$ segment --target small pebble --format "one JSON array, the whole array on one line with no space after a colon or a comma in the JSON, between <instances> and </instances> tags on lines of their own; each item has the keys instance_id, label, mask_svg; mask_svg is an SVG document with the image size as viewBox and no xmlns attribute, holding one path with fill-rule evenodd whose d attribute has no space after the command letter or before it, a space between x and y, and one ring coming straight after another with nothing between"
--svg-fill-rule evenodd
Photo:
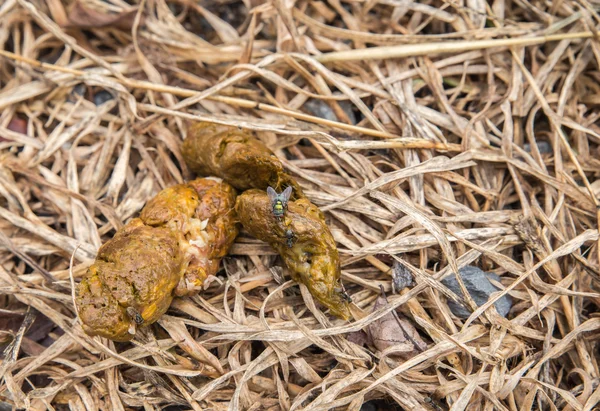
<instances>
[{"instance_id":1,"label":"small pebble","mask_svg":"<svg viewBox=\"0 0 600 411\"><path fill-rule=\"evenodd\" d=\"M72 94L81 96L85 95L87 88L86 84L82 83L78 83L80 84L75 85L72 90Z\"/></svg>"},{"instance_id":2,"label":"small pebble","mask_svg":"<svg viewBox=\"0 0 600 411\"><path fill-rule=\"evenodd\" d=\"M459 272L467 290L477 305L481 306L487 302L491 294L500 291L489 281L491 279L500 283L500 277L493 273L488 273L483 271L477 267L471 266L467 266L459 270ZM496 309L501 316L506 317L512 305L512 300L509 296L505 295L495 303ZM466 308L449 299L448 305L453 314L462 319L468 318L472 312ZM458 282L454 275L452 275L440 281L452 291L459 296L463 296Z\"/></svg>"},{"instance_id":3,"label":"small pebble","mask_svg":"<svg viewBox=\"0 0 600 411\"><path fill-rule=\"evenodd\" d=\"M540 142L536 142L537 147L540 154L550 154L553 152L552 147L550 143L546 141L538 141ZM523 149L528 152L531 152L531 146L528 142L523 145Z\"/></svg>"},{"instance_id":4,"label":"small pebble","mask_svg":"<svg viewBox=\"0 0 600 411\"><path fill-rule=\"evenodd\" d=\"M392 269L392 284L394 292L398 293L407 287L414 285L413 277L410 271L404 266L396 260L394 259Z\"/></svg>"},{"instance_id":5,"label":"small pebble","mask_svg":"<svg viewBox=\"0 0 600 411\"><path fill-rule=\"evenodd\" d=\"M328 104L324 101L310 99L304 104L304 108L308 110L309 112L315 116L332 121L340 121L334 112ZM352 104L347 101L340 101L339 104L343 111L345 112L352 124L356 124L356 118L352 109Z\"/></svg>"},{"instance_id":6,"label":"small pebble","mask_svg":"<svg viewBox=\"0 0 600 411\"><path fill-rule=\"evenodd\" d=\"M103 90L101 90L94 95L93 101L96 106L100 106L108 101L115 99L113 95L107 91Z\"/></svg>"},{"instance_id":7,"label":"small pebble","mask_svg":"<svg viewBox=\"0 0 600 411\"><path fill-rule=\"evenodd\" d=\"M72 103L76 102L83 97L85 98L87 93L87 87L85 83L79 83L74 86L67 97L67 100Z\"/></svg>"}]
</instances>

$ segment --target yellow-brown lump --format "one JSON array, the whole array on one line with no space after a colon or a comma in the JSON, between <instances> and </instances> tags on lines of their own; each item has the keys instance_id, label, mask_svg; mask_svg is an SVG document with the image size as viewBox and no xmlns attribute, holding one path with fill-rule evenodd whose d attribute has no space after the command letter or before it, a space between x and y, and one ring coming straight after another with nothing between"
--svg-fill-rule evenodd
<instances>
[{"instance_id":1,"label":"yellow-brown lump","mask_svg":"<svg viewBox=\"0 0 600 411\"><path fill-rule=\"evenodd\" d=\"M118 341L130 340L135 332L135 326L151 324L167 311L174 295L189 295L199 291L203 282L207 277L216 273L221 258L225 255L237 235L236 220L234 209L235 193L232 187L218 179L198 179L186 184L180 184L163 190L146 204L139 217L128 223L100 248L95 262L89 269L79 285L76 301L77 309L85 331L91 335L98 335ZM131 312L141 314L141 323L137 323L140 319Z\"/></svg>"},{"instance_id":2,"label":"yellow-brown lump","mask_svg":"<svg viewBox=\"0 0 600 411\"><path fill-rule=\"evenodd\" d=\"M250 133L236 128L205 123L195 123L189 127L187 137L182 146L182 154L186 163L192 171L203 176L214 175L220 177L239 190L245 190L253 188L265 189L270 186L279 191L291 185L294 189L294 199L302 197L302 192L299 186L284 170L281 162L268 147Z\"/></svg>"},{"instance_id":3,"label":"yellow-brown lump","mask_svg":"<svg viewBox=\"0 0 600 411\"><path fill-rule=\"evenodd\" d=\"M304 198L289 202L284 216L280 219L274 216L269 198L265 191L254 189L245 192L238 197L236 204L236 211L239 219L245 228L250 234L263 241L267 242L280 254L290 271L295 281L305 284L316 299L331 310L333 314L345 319L349 318L348 304L341 289L339 259L338 253L335 242L325 222L322 212L308 200ZM286 234L289 229L294 235L289 243Z\"/></svg>"}]
</instances>

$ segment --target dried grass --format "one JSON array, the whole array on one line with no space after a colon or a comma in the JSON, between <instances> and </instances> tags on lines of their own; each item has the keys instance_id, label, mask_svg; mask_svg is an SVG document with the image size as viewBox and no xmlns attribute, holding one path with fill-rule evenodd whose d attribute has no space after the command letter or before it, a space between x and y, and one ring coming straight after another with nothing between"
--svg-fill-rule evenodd
<instances>
[{"instance_id":1,"label":"dried grass","mask_svg":"<svg viewBox=\"0 0 600 411\"><path fill-rule=\"evenodd\" d=\"M360 409L363 403L377 399L380 407L429 410L593 410L600 401L600 372L597 359L600 322L598 205L600 132L600 46L595 38L600 20L596 4L580 1L531 2L519 1L287 1L89 0L4 0L0 6L0 330L5 350L0 365L0 401L20 408L92 410L159 409L299 410ZM85 335L76 319L71 292L100 247L160 189L192 177L178 151L188 122L196 119L257 130L326 214L341 253L345 290L352 296L354 320L347 323L324 315L305 289L283 279L279 260L267 246L242 234L223 264L224 268L200 296L176 300L168 314L127 345ZM376 321L396 309L417 327L429 346L406 361L353 344L346 336ZM469 263L501 275L503 290L463 322L450 314L446 299L462 300L439 281ZM416 285L391 295L391 269L395 259L414 275ZM498 315L492 303L507 293L515 303L507 319ZM388 292L388 307L371 312L381 286ZM309 99L331 114L326 118L307 111ZM108 100L96 106L103 90Z\"/></svg>"}]
</instances>

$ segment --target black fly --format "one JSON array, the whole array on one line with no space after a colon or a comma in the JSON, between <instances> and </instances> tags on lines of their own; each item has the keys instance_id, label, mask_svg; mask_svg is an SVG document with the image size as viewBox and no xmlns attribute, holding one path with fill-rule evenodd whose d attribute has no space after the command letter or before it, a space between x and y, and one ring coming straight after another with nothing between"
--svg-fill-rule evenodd
<instances>
[{"instance_id":1,"label":"black fly","mask_svg":"<svg viewBox=\"0 0 600 411\"><path fill-rule=\"evenodd\" d=\"M287 247L291 249L294 243L294 234L292 230L291 229L287 229L285 233Z\"/></svg>"},{"instance_id":2,"label":"black fly","mask_svg":"<svg viewBox=\"0 0 600 411\"><path fill-rule=\"evenodd\" d=\"M144 320L142 316L138 310L131 306L126 308L127 313L132 320L138 325L143 324Z\"/></svg>"},{"instance_id":3,"label":"black fly","mask_svg":"<svg viewBox=\"0 0 600 411\"><path fill-rule=\"evenodd\" d=\"M340 295L346 302L350 303L352 302L352 298L351 297L346 291L342 285L341 287L337 287L333 290L336 292L340 294Z\"/></svg>"}]
</instances>

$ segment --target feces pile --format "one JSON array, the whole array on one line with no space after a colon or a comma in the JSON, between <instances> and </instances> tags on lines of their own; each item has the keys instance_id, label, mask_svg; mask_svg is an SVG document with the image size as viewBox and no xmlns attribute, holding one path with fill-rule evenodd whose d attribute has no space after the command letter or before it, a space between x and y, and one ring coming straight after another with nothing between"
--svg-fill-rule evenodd
<instances>
[{"instance_id":1,"label":"feces pile","mask_svg":"<svg viewBox=\"0 0 600 411\"><path fill-rule=\"evenodd\" d=\"M205 177L164 189L148 202L138 218L133 219L100 248L95 262L88 270L78 288L76 306L85 331L91 335L100 335L116 341L125 341L134 337L137 327L154 323L166 312L174 297L198 293L204 280L218 271L220 260L225 256L238 233L237 223L241 223L250 234L270 244L281 256L295 281L305 284L315 298L334 314L345 319L349 318L348 302L340 283L339 257L335 243L321 211L305 197L298 183L285 172L280 161L262 142L249 133L233 128L200 123L191 126L182 148L183 157L191 170ZM289 197L275 203L266 190L270 187L279 194L288 188ZM241 194L236 197L236 188Z\"/></svg>"}]
</instances>

